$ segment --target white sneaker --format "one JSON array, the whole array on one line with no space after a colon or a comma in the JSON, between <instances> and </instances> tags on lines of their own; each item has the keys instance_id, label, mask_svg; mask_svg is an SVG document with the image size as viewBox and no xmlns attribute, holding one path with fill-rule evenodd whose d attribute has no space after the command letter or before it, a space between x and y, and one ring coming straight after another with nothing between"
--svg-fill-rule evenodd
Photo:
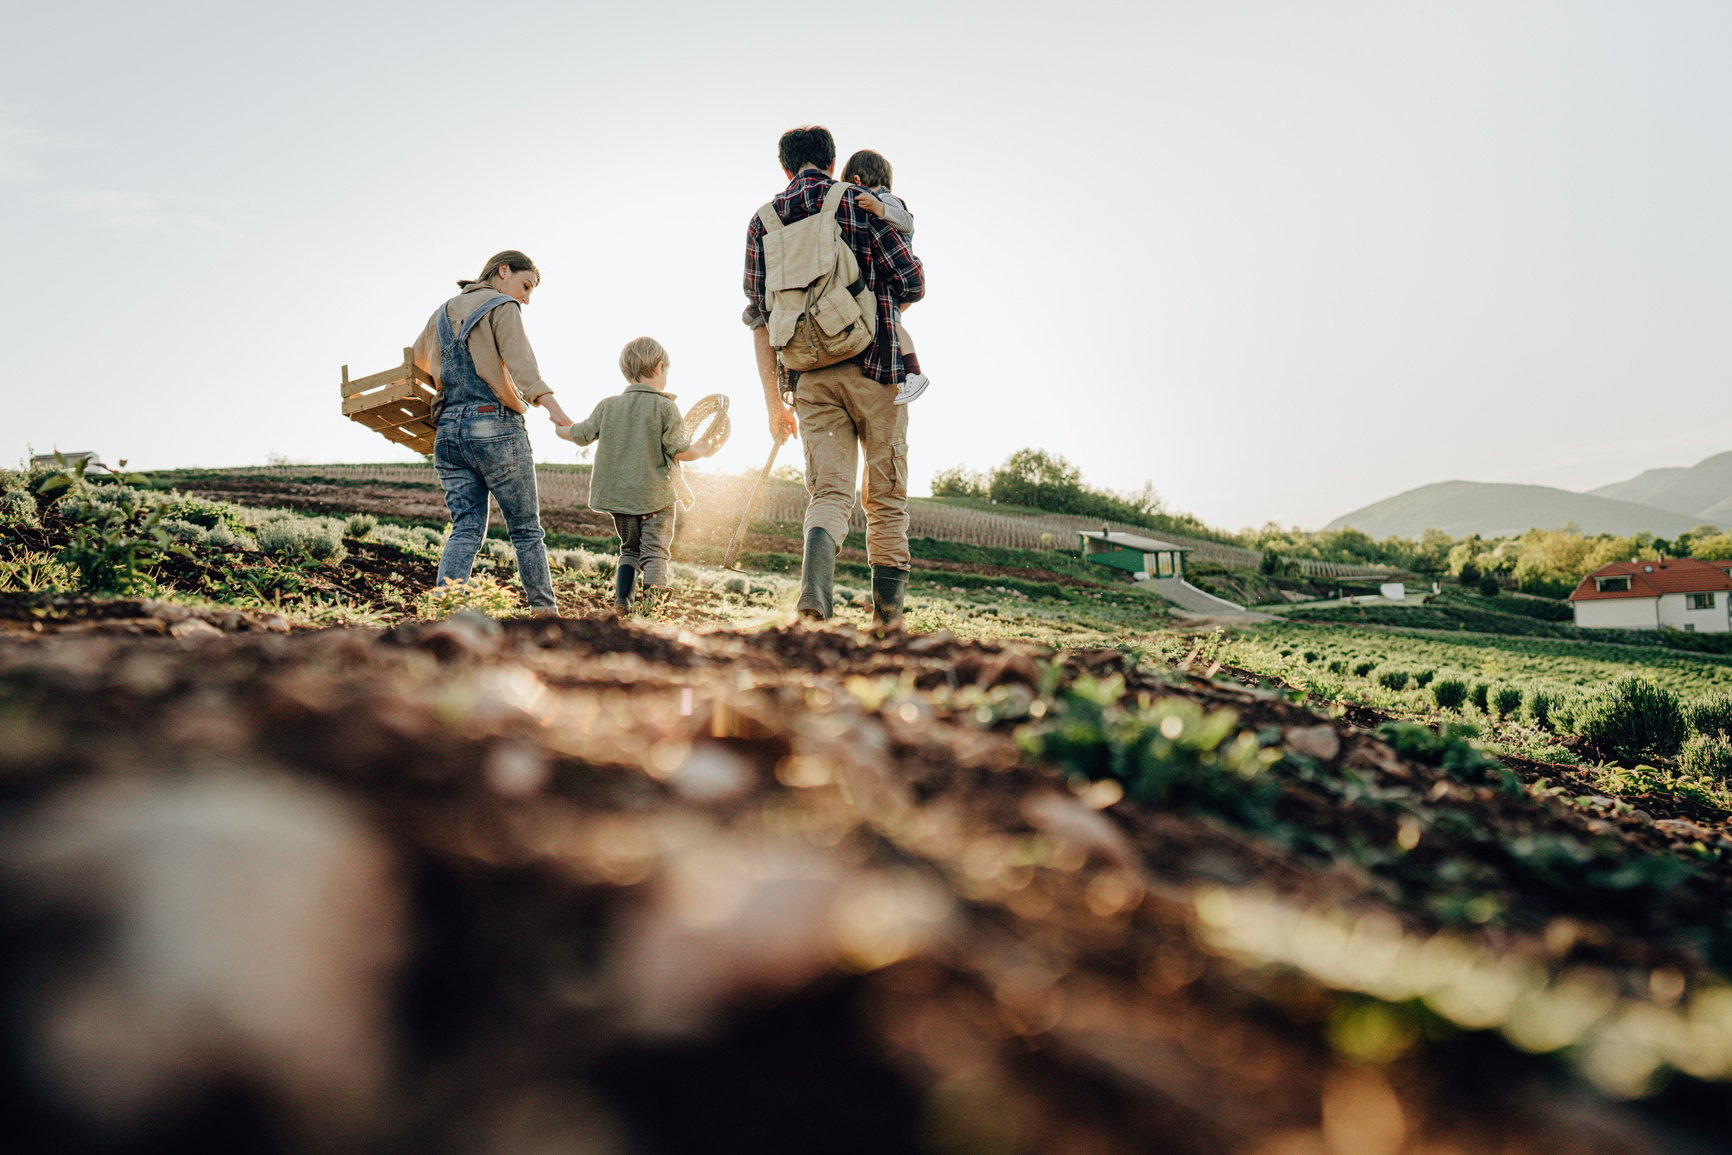
<instances>
[{"instance_id":1,"label":"white sneaker","mask_svg":"<svg viewBox=\"0 0 1732 1155\"><path fill-rule=\"evenodd\" d=\"M893 401L894 405L905 405L919 398L928 387L930 383L929 378L921 374L909 374L899 388Z\"/></svg>"}]
</instances>

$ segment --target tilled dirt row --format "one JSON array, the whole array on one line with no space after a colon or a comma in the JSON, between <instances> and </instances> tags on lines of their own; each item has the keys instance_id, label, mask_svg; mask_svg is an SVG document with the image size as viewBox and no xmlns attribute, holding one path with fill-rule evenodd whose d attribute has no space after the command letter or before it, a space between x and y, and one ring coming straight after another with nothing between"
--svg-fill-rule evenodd
<instances>
[{"instance_id":1,"label":"tilled dirt row","mask_svg":"<svg viewBox=\"0 0 1732 1155\"><path fill-rule=\"evenodd\" d=\"M152 611L135 605L81 631L0 642L0 929L13 944L0 978L9 1031L3 1076L22 1149L95 1150L703 1151L1201 1153L1683 1152L1711 1150L1724 1090L1684 1078L1662 1097L1625 1103L1562 1062L1422 1013L1401 1047L1365 1042L1379 1008L1302 966L1223 945L1246 903L1358 917L1360 949L1445 928L1421 899L1450 883L1427 875L1473 855L1509 897L1507 912L1459 941L1544 972L1590 967L1626 997L1691 998L1717 964L1705 936L1729 897L1727 872L1710 863L1673 889L1611 897L1573 893L1490 849L1521 837L1591 838L1626 855L1672 855L1727 834L1710 816L1580 807L1478 782L1401 755L1353 721L1322 719L1265 688L1132 666L1116 650L1064 655L1018 647L802 627L692 633L602 619L497 623L465 615L437 624L285 634L257 615L123 635ZM1225 709L1275 757L1280 793L1258 828L1179 792L1158 805L1031 758L1027 738L1073 699L1124 683L1126 700ZM1407 802L1467 814L1495 838L1437 821L1396 861L1329 851L1402 842Z\"/></svg>"}]
</instances>

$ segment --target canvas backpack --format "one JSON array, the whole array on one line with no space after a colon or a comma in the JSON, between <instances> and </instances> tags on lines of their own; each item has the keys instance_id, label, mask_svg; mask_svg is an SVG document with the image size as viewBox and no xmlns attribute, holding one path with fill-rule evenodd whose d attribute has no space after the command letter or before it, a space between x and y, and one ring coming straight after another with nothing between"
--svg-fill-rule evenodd
<instances>
[{"instance_id":1,"label":"canvas backpack","mask_svg":"<svg viewBox=\"0 0 1732 1155\"><path fill-rule=\"evenodd\" d=\"M805 371L832 365L856 356L873 342L876 323L876 296L866 284L855 255L845 240L835 215L847 186L839 181L828 189L819 212L785 226L771 203L760 208L758 216L764 225L765 303L769 312L768 335L782 365L789 370Z\"/></svg>"}]
</instances>

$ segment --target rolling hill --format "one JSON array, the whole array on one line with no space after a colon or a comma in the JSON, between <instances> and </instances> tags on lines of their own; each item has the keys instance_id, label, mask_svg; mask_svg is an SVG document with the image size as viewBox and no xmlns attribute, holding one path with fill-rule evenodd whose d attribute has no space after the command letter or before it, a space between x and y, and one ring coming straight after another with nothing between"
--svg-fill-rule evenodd
<instances>
[{"instance_id":1,"label":"rolling hill","mask_svg":"<svg viewBox=\"0 0 1732 1155\"><path fill-rule=\"evenodd\" d=\"M1732 453L1715 454L1691 466L1650 468L1631 478L1580 492L1545 486L1453 480L1414 488L1335 518L1324 529L1355 528L1376 538L1391 536L1416 537L1428 529L1439 529L1454 536L1518 534L1532 528L1561 528L1571 524L1586 533L1636 534L1643 531L1667 538L1703 525L1732 527Z\"/></svg>"},{"instance_id":2,"label":"rolling hill","mask_svg":"<svg viewBox=\"0 0 1732 1155\"><path fill-rule=\"evenodd\" d=\"M1519 534L1533 528L1559 528L1572 525L1587 533L1633 534L1645 531L1669 538L1700 525L1704 519L1630 501L1543 486L1451 480L1412 489L1338 517L1324 527L1329 530L1353 528L1379 539L1391 536L1416 537L1428 529L1439 529L1455 537L1477 534L1490 537Z\"/></svg>"}]
</instances>

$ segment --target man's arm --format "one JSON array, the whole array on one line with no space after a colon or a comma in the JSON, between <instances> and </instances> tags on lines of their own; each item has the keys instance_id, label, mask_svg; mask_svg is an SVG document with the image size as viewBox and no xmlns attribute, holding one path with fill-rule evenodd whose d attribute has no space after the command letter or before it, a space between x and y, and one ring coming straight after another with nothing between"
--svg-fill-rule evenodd
<instances>
[{"instance_id":1,"label":"man's arm","mask_svg":"<svg viewBox=\"0 0 1732 1155\"><path fill-rule=\"evenodd\" d=\"M769 342L767 312L764 307L764 261L762 240L764 228L761 220L755 215L748 229L743 286L748 303L742 318L753 334L755 360L764 395L771 437L776 444L798 435L797 422L791 409L782 402L779 385L780 375L775 351Z\"/></svg>"},{"instance_id":2,"label":"man's arm","mask_svg":"<svg viewBox=\"0 0 1732 1155\"><path fill-rule=\"evenodd\" d=\"M798 439L798 423L791 408L782 402L780 391L780 374L775 351L770 344L766 323L752 329L756 362L763 390L769 421L769 430L773 441L778 444L792 437Z\"/></svg>"}]
</instances>

